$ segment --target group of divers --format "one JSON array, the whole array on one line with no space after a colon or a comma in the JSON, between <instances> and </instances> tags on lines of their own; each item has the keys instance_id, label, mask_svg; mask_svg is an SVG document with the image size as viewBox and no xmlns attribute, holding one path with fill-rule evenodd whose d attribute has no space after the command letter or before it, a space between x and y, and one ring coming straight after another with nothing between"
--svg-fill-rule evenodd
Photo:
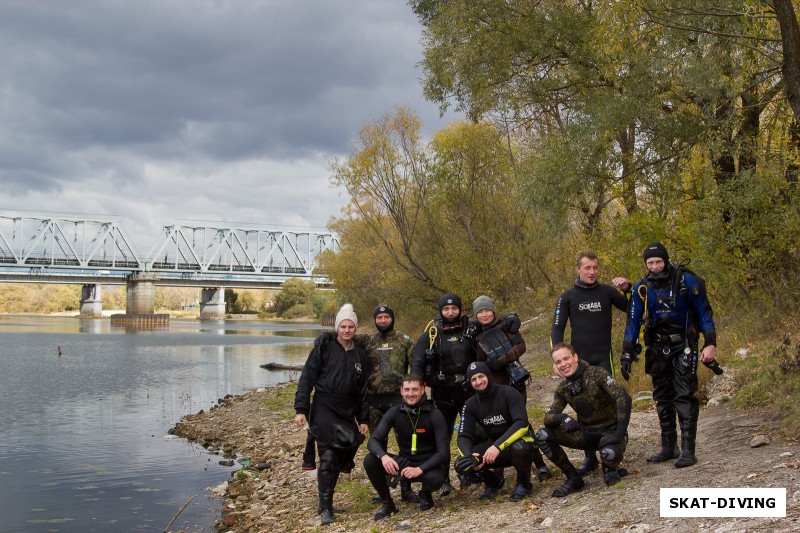
<instances>
[{"instance_id":1,"label":"group of divers","mask_svg":"<svg viewBox=\"0 0 800 533\"><path fill-rule=\"evenodd\" d=\"M309 427L302 469L317 470L319 513L323 525L334 522L333 495L340 473L353 471L356 451L370 433L363 468L377 493L372 502L381 506L373 518L378 521L399 512L390 491L399 484L401 501L419 504L421 511L434 508L433 492L451 493L451 465L462 487L482 483L481 500L493 500L505 486L507 468L516 470L516 483L508 499L516 503L532 495L534 474L540 482L553 476L543 456L562 471L566 480L552 492L552 497L565 497L584 488L584 476L601 467L604 483L612 486L629 473L622 464L628 439L631 397L614 377L611 343L612 308L627 313L619 370L626 381L644 346L645 372L651 376L661 434L661 449L646 461L657 463L672 461L677 469L696 465L695 446L699 404L696 394L698 361L721 372L714 359L716 340L714 323L703 280L682 264L673 264L664 245L654 242L642 252L647 274L635 284L618 276L611 285L598 283L599 259L593 252L582 252L576 260L576 281L557 301L550 335L553 370L561 378L541 424L531 425L526 408L529 374L518 360L527 348L519 330L521 322L515 313L500 315L493 300L484 294L472 301L470 321L457 294L444 294L438 302L438 314L416 341L394 330L395 312L389 305L378 305L373 312L376 334L357 334L358 320L351 304L344 304L336 315L335 328L318 336L301 373L295 398L295 424ZM573 466L562 447L584 450L585 458L580 466ZM450 443L455 432L458 457L451 463ZM389 451L388 437L394 431L397 449ZM563 342L567 321L571 332L570 343ZM420 491L413 491L411 483L421 483Z\"/></svg>"}]
</instances>

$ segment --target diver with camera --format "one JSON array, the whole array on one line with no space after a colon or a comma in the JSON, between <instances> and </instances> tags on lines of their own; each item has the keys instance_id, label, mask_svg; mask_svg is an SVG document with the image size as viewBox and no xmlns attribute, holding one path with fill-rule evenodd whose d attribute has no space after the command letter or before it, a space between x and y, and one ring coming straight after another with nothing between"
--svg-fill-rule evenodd
<instances>
[{"instance_id":1,"label":"diver with camera","mask_svg":"<svg viewBox=\"0 0 800 533\"><path fill-rule=\"evenodd\" d=\"M512 386L521 394L524 405L527 401L527 385L531 376L519 361L526 350L526 344L519 331L520 321L515 313L500 318L493 300L484 294L473 300L472 314L477 320L477 334L475 338L476 343L477 361L486 363L492 374L492 379L495 384ZM533 459L539 481L543 481L552 477L551 473L538 450L534 450Z\"/></svg>"},{"instance_id":2,"label":"diver with camera","mask_svg":"<svg viewBox=\"0 0 800 533\"><path fill-rule=\"evenodd\" d=\"M663 244L657 242L648 246L642 254L648 271L645 277L634 285L624 337L621 360L621 372L626 381L642 347L638 340L640 331L644 325L643 339L645 346L645 372L651 376L661 432L661 450L646 461L656 463L677 459L674 466L680 468L692 466L697 462L695 454L699 410L697 368L698 360L716 373L723 372L715 360L716 330L712 311L702 278L689 270L684 263L675 265L669 261L669 255ZM676 415L681 428L681 445L678 449ZM702 349L698 349L700 332L705 340Z\"/></svg>"}]
</instances>

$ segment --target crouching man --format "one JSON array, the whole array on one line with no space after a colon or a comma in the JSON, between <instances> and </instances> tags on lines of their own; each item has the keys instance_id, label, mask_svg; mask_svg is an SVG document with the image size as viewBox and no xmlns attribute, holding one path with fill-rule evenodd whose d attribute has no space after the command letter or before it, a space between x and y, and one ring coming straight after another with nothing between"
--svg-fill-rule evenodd
<instances>
[{"instance_id":1,"label":"crouching man","mask_svg":"<svg viewBox=\"0 0 800 533\"><path fill-rule=\"evenodd\" d=\"M391 407L385 414L368 441L369 454L365 456L364 467L369 479L381 498L381 507L374 517L376 521L390 516L399 511L390 495L389 480L386 476L391 476L394 487L401 478L410 482L421 482L422 487L419 493L420 509L424 511L434 507L432 492L437 490L444 484L446 469L450 459L448 430L444 416L425 396L422 378L413 374L403 376L401 389L402 403ZM391 429L394 429L400 454L387 454L386 443Z\"/></svg>"},{"instance_id":2,"label":"crouching man","mask_svg":"<svg viewBox=\"0 0 800 533\"><path fill-rule=\"evenodd\" d=\"M557 387L553 401L544 417L544 427L536 433L536 444L549 459L564 472L568 479L552 493L553 497L563 497L584 487L584 480L571 463L561 446L593 452L599 450L603 468L604 479L607 485L616 484L627 471L618 467L622 460L627 441L627 430L631 409L631 399L627 391L614 380L603 367L589 365L580 359L571 345L566 343L557 343L551 351L555 373L564 378ZM577 413L577 420L562 412L568 404Z\"/></svg>"},{"instance_id":3,"label":"crouching man","mask_svg":"<svg viewBox=\"0 0 800 533\"><path fill-rule=\"evenodd\" d=\"M510 497L511 501L517 502L529 497L532 491L531 472L535 449L524 401L517 390L509 386L494 384L489 367L483 361L469 364L466 377L476 393L465 402L461 415L461 424L457 440L457 445L462 456L456 462L454 466L458 474L468 476L477 473L481 476L485 487L480 500L491 500L496 496L505 483L502 468L512 467L516 470L517 484Z\"/></svg>"}]
</instances>

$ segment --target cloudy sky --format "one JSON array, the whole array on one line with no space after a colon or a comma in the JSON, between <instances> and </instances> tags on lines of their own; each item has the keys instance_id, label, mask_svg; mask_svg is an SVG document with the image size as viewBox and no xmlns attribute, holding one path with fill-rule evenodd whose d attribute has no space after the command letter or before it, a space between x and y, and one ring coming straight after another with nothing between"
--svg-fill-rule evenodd
<instances>
[{"instance_id":1,"label":"cloudy sky","mask_svg":"<svg viewBox=\"0 0 800 533\"><path fill-rule=\"evenodd\" d=\"M416 65L421 59L420 25L404 0L1 0L0 13L0 211L17 210L118 215L142 253L156 240L161 227L177 219L241 222L252 224L324 227L347 199L329 186L328 162L335 156L347 156L359 126L401 104L414 108L424 121L428 135L455 117L440 118L436 106L423 100Z\"/></svg>"}]
</instances>

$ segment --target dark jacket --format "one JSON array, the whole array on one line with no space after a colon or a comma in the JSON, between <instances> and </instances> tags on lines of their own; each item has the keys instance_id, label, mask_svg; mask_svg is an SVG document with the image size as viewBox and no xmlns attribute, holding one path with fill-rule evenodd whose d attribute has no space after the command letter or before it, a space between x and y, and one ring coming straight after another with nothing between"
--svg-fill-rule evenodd
<instances>
[{"instance_id":1,"label":"dark jacket","mask_svg":"<svg viewBox=\"0 0 800 533\"><path fill-rule=\"evenodd\" d=\"M503 320L495 320L495 322L484 329L480 329L476 339L476 360L486 362L492 373L493 382L497 384L509 385L510 383L506 369L509 363L519 360L526 350L525 341L519 333L512 334L507 331L507 326Z\"/></svg>"},{"instance_id":2,"label":"dark jacket","mask_svg":"<svg viewBox=\"0 0 800 533\"><path fill-rule=\"evenodd\" d=\"M443 415L424 396L422 400L417 406L411 407L404 403L393 407L385 414L380 423L370 437L368 444L369 451L379 459L388 452L383 446L391 429L395 430L400 455L410 460L412 465L421 468L423 472L445 465L449 463L450 453L448 429ZM417 434L416 454L412 454L412 434Z\"/></svg>"},{"instance_id":3,"label":"dark jacket","mask_svg":"<svg viewBox=\"0 0 800 533\"><path fill-rule=\"evenodd\" d=\"M294 406L296 413L306 415L309 419L309 431L321 442L337 447L347 447L346 437L355 430L353 438L360 443L356 421L366 424L368 420L367 397L367 378L369 370L366 350L354 343L348 351L335 339L328 342L318 342L323 339L324 333L315 344L305 364L298 383ZM313 402L311 398L312 389L314 393Z\"/></svg>"}]
</instances>

